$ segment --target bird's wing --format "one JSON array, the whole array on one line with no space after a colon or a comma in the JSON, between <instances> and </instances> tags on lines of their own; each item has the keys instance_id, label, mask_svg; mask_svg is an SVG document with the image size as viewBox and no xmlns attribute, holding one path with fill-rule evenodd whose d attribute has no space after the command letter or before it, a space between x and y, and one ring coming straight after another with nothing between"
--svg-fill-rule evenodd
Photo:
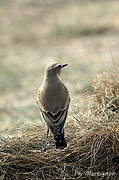
<instances>
[{"instance_id":1,"label":"bird's wing","mask_svg":"<svg viewBox=\"0 0 119 180\"><path fill-rule=\"evenodd\" d=\"M70 100L70 98L67 88L64 86L67 98L66 98L67 100L65 104L64 108L60 109L54 114L51 112L47 110L47 112L45 109L42 104L40 97L41 97L42 88L39 89L37 95L36 101L38 105L41 112L41 114L43 118L49 127L50 127L57 124L62 124L61 127L63 127L67 116L69 106Z\"/></svg>"},{"instance_id":2,"label":"bird's wing","mask_svg":"<svg viewBox=\"0 0 119 180\"><path fill-rule=\"evenodd\" d=\"M37 92L36 101L37 104L40 109L44 109L43 105L42 105L40 97L41 97L41 95L42 87L40 87Z\"/></svg>"},{"instance_id":3,"label":"bird's wing","mask_svg":"<svg viewBox=\"0 0 119 180\"><path fill-rule=\"evenodd\" d=\"M66 106L69 106L70 101L71 101L69 93L66 87L64 86L65 91L66 93L67 99Z\"/></svg>"},{"instance_id":4,"label":"bird's wing","mask_svg":"<svg viewBox=\"0 0 119 180\"><path fill-rule=\"evenodd\" d=\"M41 114L47 125L50 129L52 133L53 133L55 138L58 138L61 133L63 132L63 128L65 123L68 111L68 107L70 106L67 106L67 108L63 110L61 110L57 113L54 115L49 112L43 111L40 109L41 110Z\"/></svg>"},{"instance_id":5,"label":"bird's wing","mask_svg":"<svg viewBox=\"0 0 119 180\"><path fill-rule=\"evenodd\" d=\"M68 109L68 105L67 108L63 110L61 110L55 114L55 115L49 112L43 111L41 108L40 110L44 119L48 125L59 124L57 123L61 124L59 123L64 122L64 124L67 116Z\"/></svg>"}]
</instances>

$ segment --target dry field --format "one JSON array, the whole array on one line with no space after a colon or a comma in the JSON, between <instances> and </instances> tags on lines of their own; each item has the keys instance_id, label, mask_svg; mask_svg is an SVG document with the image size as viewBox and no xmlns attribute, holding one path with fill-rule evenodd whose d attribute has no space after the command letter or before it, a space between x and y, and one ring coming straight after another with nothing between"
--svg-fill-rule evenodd
<instances>
[{"instance_id":1,"label":"dry field","mask_svg":"<svg viewBox=\"0 0 119 180\"><path fill-rule=\"evenodd\" d=\"M119 178L119 89L119 1L117 0L100 1L96 0L38 0L13 0L11 3L10 0L5 0L0 2L0 93L0 144L0 180L34 180L51 179L68 180L72 179L87 180L118 180ZM49 146L47 152L42 152L42 147L44 135L44 124L41 119L35 100L36 92L42 81L45 65L52 61L56 61L69 64L68 68L63 72L62 77L70 92L71 102L68 119L66 125L66 136L69 146L65 151L56 151L54 147L52 136L49 137Z\"/></svg>"}]
</instances>

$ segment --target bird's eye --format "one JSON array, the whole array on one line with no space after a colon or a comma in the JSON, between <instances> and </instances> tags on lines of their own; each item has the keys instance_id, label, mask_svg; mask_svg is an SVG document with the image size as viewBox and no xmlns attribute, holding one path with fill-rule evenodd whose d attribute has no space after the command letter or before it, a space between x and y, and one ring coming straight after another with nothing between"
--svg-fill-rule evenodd
<instances>
[{"instance_id":1,"label":"bird's eye","mask_svg":"<svg viewBox=\"0 0 119 180\"><path fill-rule=\"evenodd\" d=\"M61 68L63 66L59 65L58 64L58 68Z\"/></svg>"},{"instance_id":2,"label":"bird's eye","mask_svg":"<svg viewBox=\"0 0 119 180\"><path fill-rule=\"evenodd\" d=\"M62 65L61 64L57 64L56 66L55 64L55 68L57 68L61 69L62 67Z\"/></svg>"}]
</instances>

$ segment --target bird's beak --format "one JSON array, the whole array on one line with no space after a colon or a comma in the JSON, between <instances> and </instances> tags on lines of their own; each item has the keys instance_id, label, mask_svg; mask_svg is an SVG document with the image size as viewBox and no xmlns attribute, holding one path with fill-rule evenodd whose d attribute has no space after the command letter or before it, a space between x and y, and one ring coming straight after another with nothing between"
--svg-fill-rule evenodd
<instances>
[{"instance_id":1,"label":"bird's beak","mask_svg":"<svg viewBox=\"0 0 119 180\"><path fill-rule=\"evenodd\" d=\"M62 68L66 67L67 66L69 65L67 64L62 64Z\"/></svg>"}]
</instances>

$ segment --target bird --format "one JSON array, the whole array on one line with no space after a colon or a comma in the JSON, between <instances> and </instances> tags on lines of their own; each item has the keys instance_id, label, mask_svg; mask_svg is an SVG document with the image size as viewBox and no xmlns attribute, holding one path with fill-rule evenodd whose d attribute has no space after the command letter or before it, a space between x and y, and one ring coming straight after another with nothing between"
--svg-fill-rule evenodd
<instances>
[{"instance_id":1,"label":"bird","mask_svg":"<svg viewBox=\"0 0 119 180\"><path fill-rule=\"evenodd\" d=\"M47 142L49 131L53 134L55 142L56 149L61 149L61 150L67 147L67 144L64 135L64 127L68 112L70 101L70 96L67 88L64 84L62 80L60 79L60 75L64 67L68 66L68 64L62 64L54 62L52 62L46 66L45 72L44 79L41 86L38 89L37 94L36 101L41 113L42 119L45 121L46 125L46 139L45 141L47 145Z\"/></svg>"}]
</instances>

